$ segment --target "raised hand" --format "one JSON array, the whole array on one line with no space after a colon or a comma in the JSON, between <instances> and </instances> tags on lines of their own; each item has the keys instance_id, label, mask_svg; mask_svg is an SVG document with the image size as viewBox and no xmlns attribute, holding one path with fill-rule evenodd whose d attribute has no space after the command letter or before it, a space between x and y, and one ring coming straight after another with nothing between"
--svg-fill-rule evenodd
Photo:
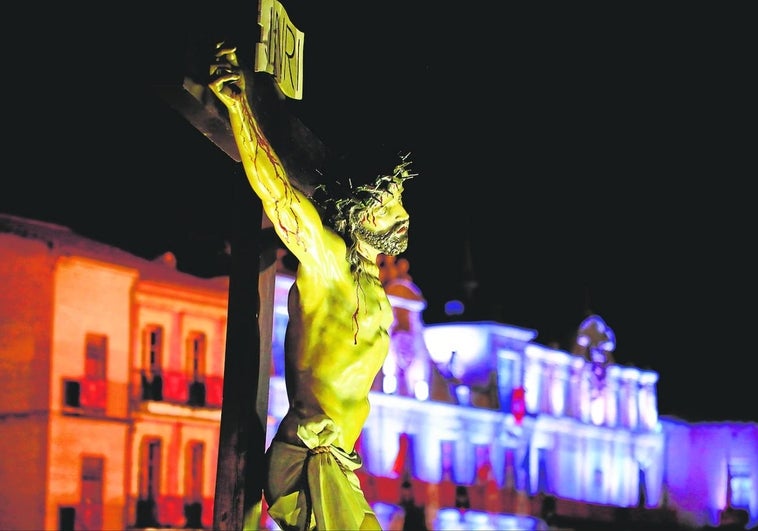
<instances>
[{"instance_id":1,"label":"raised hand","mask_svg":"<svg viewBox=\"0 0 758 531\"><path fill-rule=\"evenodd\" d=\"M241 71L236 53L236 47L226 47L223 42L216 44L215 60L210 66L210 80L208 86L227 108L231 108L237 105L245 102L246 94L246 88L244 75Z\"/></svg>"}]
</instances>

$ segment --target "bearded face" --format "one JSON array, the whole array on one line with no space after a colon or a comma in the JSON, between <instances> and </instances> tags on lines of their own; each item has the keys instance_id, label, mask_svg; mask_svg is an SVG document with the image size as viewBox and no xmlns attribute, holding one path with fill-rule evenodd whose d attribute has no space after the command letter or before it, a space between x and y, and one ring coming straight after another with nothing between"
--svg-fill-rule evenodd
<instances>
[{"instance_id":1,"label":"bearded face","mask_svg":"<svg viewBox=\"0 0 758 531\"><path fill-rule=\"evenodd\" d=\"M381 253L391 256L396 256L407 250L408 240L408 221L406 220L395 224L385 231L374 231L364 225L358 225L355 230L355 234L357 238L367 243L376 249Z\"/></svg>"}]
</instances>

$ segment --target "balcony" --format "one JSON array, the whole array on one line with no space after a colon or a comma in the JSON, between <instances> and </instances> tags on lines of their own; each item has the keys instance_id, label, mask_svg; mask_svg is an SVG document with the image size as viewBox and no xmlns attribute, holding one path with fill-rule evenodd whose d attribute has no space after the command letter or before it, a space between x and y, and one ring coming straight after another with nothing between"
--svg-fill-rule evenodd
<instances>
[{"instance_id":1,"label":"balcony","mask_svg":"<svg viewBox=\"0 0 758 531\"><path fill-rule=\"evenodd\" d=\"M63 409L65 413L73 414L92 415L104 415L106 410L107 398L107 381L103 380L95 380L84 378L77 379L71 378L63 378Z\"/></svg>"},{"instance_id":2,"label":"balcony","mask_svg":"<svg viewBox=\"0 0 758 531\"><path fill-rule=\"evenodd\" d=\"M136 503L134 525L130 527L134 529L155 528L188 529L206 529L212 526L211 518L213 509L213 498L205 498L198 500L169 495L160 495L155 498L150 497L138 499Z\"/></svg>"},{"instance_id":3,"label":"balcony","mask_svg":"<svg viewBox=\"0 0 758 531\"><path fill-rule=\"evenodd\" d=\"M199 380L193 380L184 373L177 371L163 371L159 373L151 373L139 371L139 388L136 394L142 402L164 402L169 404L203 408L221 408L223 389L223 378L214 376L206 376Z\"/></svg>"}]
</instances>

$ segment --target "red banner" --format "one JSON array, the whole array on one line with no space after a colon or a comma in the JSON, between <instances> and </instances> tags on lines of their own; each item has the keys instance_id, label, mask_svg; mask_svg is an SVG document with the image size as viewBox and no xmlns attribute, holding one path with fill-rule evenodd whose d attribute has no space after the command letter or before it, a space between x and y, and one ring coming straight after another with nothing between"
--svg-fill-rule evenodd
<instances>
[{"instance_id":1,"label":"red banner","mask_svg":"<svg viewBox=\"0 0 758 531\"><path fill-rule=\"evenodd\" d=\"M518 387L513 390L512 399L512 413L517 425L521 425L526 412L525 401L525 389L522 387Z\"/></svg>"},{"instance_id":2,"label":"red banner","mask_svg":"<svg viewBox=\"0 0 758 531\"><path fill-rule=\"evenodd\" d=\"M188 400L188 383L186 375L184 373L173 371L165 371L163 374L163 400L169 402L185 404Z\"/></svg>"},{"instance_id":3,"label":"red banner","mask_svg":"<svg viewBox=\"0 0 758 531\"><path fill-rule=\"evenodd\" d=\"M103 409L104 410L106 406L106 394L107 382L104 380L88 380L86 379L81 381L81 390L80 403L83 408Z\"/></svg>"},{"instance_id":4,"label":"red banner","mask_svg":"<svg viewBox=\"0 0 758 531\"><path fill-rule=\"evenodd\" d=\"M205 381L206 387L206 405L210 407L221 407L223 395L223 378L216 376L208 376Z\"/></svg>"}]
</instances>

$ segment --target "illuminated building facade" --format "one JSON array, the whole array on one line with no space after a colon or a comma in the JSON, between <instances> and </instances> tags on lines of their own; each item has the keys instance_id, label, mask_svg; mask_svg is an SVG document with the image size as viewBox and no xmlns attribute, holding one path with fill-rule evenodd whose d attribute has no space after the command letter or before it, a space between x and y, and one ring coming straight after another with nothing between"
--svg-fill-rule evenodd
<instances>
[{"instance_id":1,"label":"illuminated building facade","mask_svg":"<svg viewBox=\"0 0 758 531\"><path fill-rule=\"evenodd\" d=\"M570 352L538 344L535 331L495 322L459 322L425 325L420 317L426 302L407 272L407 263L394 261L383 266L385 286L395 311L391 352L371 394L372 411L360 440L362 485L386 528L401 529L404 518L419 518L431 529L543 529L550 520L607 522L650 518L684 527L715 526L735 513L749 528L758 524L758 426L752 423L717 422L693 424L657 416L657 373L614 363L614 334L598 315L579 324L576 343ZM116 529L156 527L211 528L222 397L228 278L201 279L178 271L170 253L151 262L80 236L63 227L0 214L0 358L6 383L0 390L0 529ZM276 275L268 434L271 438L287 407L282 368L287 293L293 277L284 269Z\"/></svg>"}]
</instances>

